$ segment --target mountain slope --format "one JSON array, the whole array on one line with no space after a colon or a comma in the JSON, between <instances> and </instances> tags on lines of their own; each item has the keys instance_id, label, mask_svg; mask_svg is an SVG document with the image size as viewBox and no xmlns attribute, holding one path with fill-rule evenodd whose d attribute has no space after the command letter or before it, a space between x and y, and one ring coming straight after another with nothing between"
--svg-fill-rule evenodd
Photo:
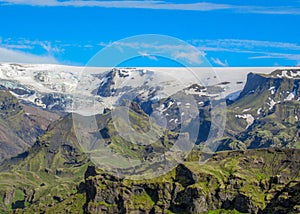
<instances>
[{"instance_id":1,"label":"mountain slope","mask_svg":"<svg viewBox=\"0 0 300 214\"><path fill-rule=\"evenodd\" d=\"M200 154L194 153L188 161L179 165L170 172L160 177L148 180L142 180L136 181L121 179L100 171L93 167L89 167L85 175L85 181L82 185L82 190L86 195L86 201L84 208L86 213L130 213L134 212L143 213L206 213L213 210L217 210L213 213L230 213L234 210L244 213L268 213L273 210L279 213L292 213L300 211L299 194L296 192L300 184L299 166L300 168L299 150L283 150L268 149L264 150L252 150L244 152L224 152L216 154L204 165L199 165L196 157ZM280 200L285 200L279 203Z\"/></svg>"},{"instance_id":2,"label":"mountain slope","mask_svg":"<svg viewBox=\"0 0 300 214\"><path fill-rule=\"evenodd\" d=\"M282 148L286 147L291 148L300 148L300 134L299 130L300 124L300 71L296 69L290 71L280 70L276 70L269 75L255 74L249 73L247 81L244 89L241 93L238 99L227 107L227 116L226 135L231 138L224 138L219 150L236 149L257 148L276 147Z\"/></svg>"},{"instance_id":3,"label":"mountain slope","mask_svg":"<svg viewBox=\"0 0 300 214\"><path fill-rule=\"evenodd\" d=\"M46 133L37 138L36 143L27 151L2 163L0 177L0 195L2 198L2 209L7 211L12 210L16 212L25 212L32 213L32 211L39 212L51 210L51 207L61 202L71 204L77 203L77 199L83 202L84 195L76 195L77 189L79 184L82 179L88 164L91 164L88 157L98 158L101 153L101 149L105 144L113 151L121 153L124 157L141 160L150 159L158 153L159 155L172 141L172 137L176 137L176 133L169 133L166 137L161 133L163 137L151 145L152 149L146 150L147 145L135 145L130 142L123 139L118 135L111 118L111 112L107 111L104 115L96 115L96 119L99 127L98 134L102 135L105 141L104 145L96 144L79 144L78 139L85 136L79 136L77 135L72 115L70 114L52 123L48 128ZM130 117L137 131L149 129L150 125L148 118L137 105L128 103L129 107ZM153 131L159 133L159 128L157 124ZM89 147L86 154L82 151ZM151 124L153 128L156 124Z\"/></svg>"},{"instance_id":4,"label":"mountain slope","mask_svg":"<svg viewBox=\"0 0 300 214\"><path fill-rule=\"evenodd\" d=\"M3 159L11 157L23 152L35 143L37 137L44 133L50 123L58 118L57 114L50 113L28 106L19 103L18 99L5 90L0 90L0 161L4 160Z\"/></svg>"},{"instance_id":5,"label":"mountain slope","mask_svg":"<svg viewBox=\"0 0 300 214\"><path fill-rule=\"evenodd\" d=\"M269 75L249 74L247 83L239 98L228 105L227 128L218 150L253 149L245 151L217 152L204 164L199 164L199 159L208 155L200 152L203 144L209 132L193 133L192 126L200 120L200 130L208 130L211 126L211 104L207 94L201 93L206 89L196 84L182 90L175 95L185 102L179 103L172 97L162 98L153 94L130 102L124 97L122 105L128 114L128 120L124 117L113 118L113 113L107 109L100 115L94 116L98 127L92 131L88 128L89 117L79 116L79 123L74 122L74 115L69 114L52 123L44 133L39 133L33 146L27 151L2 163L0 177L0 212L29 213L113 213L135 212L140 213L222 213L291 213L300 212L299 183L300 183L299 172L300 164L298 147L299 143L299 87L298 69L289 71L276 71ZM187 157L183 156L184 161L172 168L170 172L155 178L143 180L128 180L122 176L116 177L115 171L102 171L98 167L105 167L107 163L120 162L121 169L127 159L136 160L140 163L150 162L172 148L177 140L181 126L185 126L184 132L193 137L186 137L184 142L189 143L195 136L197 145ZM8 143L14 140L12 136L27 140L30 132L28 125L35 124L46 112L22 104L6 90L1 96L1 121L0 127L6 135L7 130L18 130L6 139ZM186 97L186 92L197 101L196 108L200 110L199 115L195 115L195 109L191 109L192 104L181 97ZM167 119L166 126L159 126L161 121L150 118L154 112ZM114 91L112 80L104 93L109 97ZM194 115L194 120L181 120L182 113ZM149 173L158 171L166 165L156 164ZM123 155L122 159L116 156L107 156L107 151ZM142 173L147 169L148 164L134 170ZM87 137L98 138L102 140L90 142ZM266 147L278 147L286 149L256 149ZM127 133L125 128L129 120L131 128ZM38 123L40 128L46 129L46 123ZM149 139L155 139L148 145L144 143ZM211 90L219 92L220 87L215 87ZM180 104L184 107L184 112L179 111ZM171 153L175 160L179 153ZM33 114L39 110L41 114ZM97 162L91 163L89 159ZM19 151L24 151L23 146Z\"/></svg>"},{"instance_id":6,"label":"mountain slope","mask_svg":"<svg viewBox=\"0 0 300 214\"><path fill-rule=\"evenodd\" d=\"M46 210L55 204L70 197L77 192L77 185L80 181L87 166L88 160L85 154L81 150L73 130L72 116L68 115L52 124L44 135L40 136L32 148L12 159L4 161L1 166L0 180L1 206L4 211L14 210L30 206L28 213L37 212L41 212Z\"/></svg>"}]
</instances>

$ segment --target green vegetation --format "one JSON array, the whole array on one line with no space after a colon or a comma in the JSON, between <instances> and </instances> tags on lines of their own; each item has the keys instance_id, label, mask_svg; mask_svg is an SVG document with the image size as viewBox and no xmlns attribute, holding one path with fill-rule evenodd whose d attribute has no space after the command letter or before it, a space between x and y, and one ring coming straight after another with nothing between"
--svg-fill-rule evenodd
<instances>
[{"instance_id":1,"label":"green vegetation","mask_svg":"<svg viewBox=\"0 0 300 214\"><path fill-rule=\"evenodd\" d=\"M249 78L256 83L247 83L240 99L228 106L226 130L224 138L218 139L221 143L216 154L212 154L209 160L204 164L198 162L210 154L203 152L201 143L205 136L201 136L197 141L200 145L195 146L194 150L181 162L164 175L144 180L131 180L127 178L120 178L96 168L89 159L117 164L122 168L127 166L127 159L136 160L138 164L144 161L144 166L135 168L136 172L156 173L165 166L154 159L172 148L178 138L177 127L169 130L163 129L151 121L136 103L126 103L131 128L139 135L129 134L129 138L121 137L115 123L121 128L127 126L127 121L123 118L112 121L110 112L96 116L99 129L92 134L101 134L103 139L94 145L84 144L87 136L76 136L71 114L56 121L49 126L46 133L40 136L36 133L26 135L29 129L25 129L29 119L16 99L7 92L0 93L0 122L4 131L15 130L20 138L37 137L35 144L26 152L19 156L3 162L1 166L0 181L0 213L122 213L126 212L161 213L253 213L261 212L270 213L297 213L300 208L300 193L299 154L300 142L299 137L300 123L296 116L300 113L299 100L284 100L288 91L292 91L295 84L294 80L252 74ZM201 114L201 125L207 128L210 121L209 106ZM253 115L254 123L248 127L247 120L235 117L244 113ZM109 150L114 154L122 154L123 157L104 159L108 156L102 155ZM175 162L179 157L187 155L183 152L167 158ZM270 99L283 101L270 108ZM189 125L184 131L188 141ZM277 91L271 94L270 87L276 87ZM84 131L85 124L76 124ZM159 105L170 100L162 99ZM149 164L156 162L155 168ZM185 121L182 123L193 123L193 121ZM148 146L148 140L154 139ZM177 111L171 107L169 111ZM224 150L239 150L229 152ZM256 112L261 109L260 115ZM78 140L84 145L80 146ZM88 151L87 155L82 151Z\"/></svg>"},{"instance_id":2,"label":"green vegetation","mask_svg":"<svg viewBox=\"0 0 300 214\"><path fill-rule=\"evenodd\" d=\"M286 200L289 200L293 209L299 204L300 195L294 197L298 198L292 200L294 191L286 189L287 187L292 188L300 184L299 165L299 150L292 150L260 149L262 150L251 150L243 152L238 151L234 152L221 152L214 155L206 164L200 165L196 160L193 162L185 162L166 174L157 178L153 178L148 180L128 180L118 179L113 176L106 177L106 173L100 172L84 181L88 184L92 184L97 187L105 185L105 188L97 188L96 195L89 200L89 212L94 213L96 209L94 204L99 203L108 210L114 204L118 204L118 208L113 208L116 213L120 207L125 207L128 212L139 210L147 212L154 209L158 212L183 213L245 213L261 211L268 209L282 209L277 205L272 205L273 201L277 200L275 193L285 192ZM111 198L113 193L113 198L121 198L121 202L116 200L114 203L103 203ZM227 206L227 209L215 209L223 206ZM198 160L202 154L198 152ZM195 150L192 157L196 158Z\"/></svg>"}]
</instances>

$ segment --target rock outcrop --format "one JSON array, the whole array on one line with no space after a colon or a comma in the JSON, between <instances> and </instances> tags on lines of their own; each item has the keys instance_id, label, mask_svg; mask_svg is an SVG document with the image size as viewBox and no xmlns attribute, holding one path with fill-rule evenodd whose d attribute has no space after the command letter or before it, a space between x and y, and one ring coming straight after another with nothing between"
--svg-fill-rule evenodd
<instances>
[{"instance_id":1,"label":"rock outcrop","mask_svg":"<svg viewBox=\"0 0 300 214\"><path fill-rule=\"evenodd\" d=\"M205 165L201 165L197 162L187 162L179 165L170 172L161 177L149 180L134 181L119 178L97 170L95 167L91 166L87 169L85 176L85 182L81 184L81 191L86 193L86 202L84 207L85 213L201 213L205 213L211 210L236 210L243 213L269 213L273 211L278 213L282 210L296 212L299 208L299 190L300 180L299 169L300 165L299 150L285 150L268 149L264 150L252 150L244 152L227 152L216 154Z\"/></svg>"}]
</instances>

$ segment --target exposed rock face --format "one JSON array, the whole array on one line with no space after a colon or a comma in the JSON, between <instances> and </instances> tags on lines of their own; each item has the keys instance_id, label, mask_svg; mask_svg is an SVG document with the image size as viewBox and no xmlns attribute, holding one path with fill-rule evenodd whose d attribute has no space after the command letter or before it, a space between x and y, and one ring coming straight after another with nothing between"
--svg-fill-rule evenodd
<instances>
[{"instance_id":1,"label":"exposed rock face","mask_svg":"<svg viewBox=\"0 0 300 214\"><path fill-rule=\"evenodd\" d=\"M300 81L300 77L292 77L294 76L289 77L284 75L279 75L280 71L273 71L270 75L266 75L249 73L247 77L247 81L245 86L241 93L239 99L250 94L255 94L258 96L264 92L269 91L270 96L269 97L281 102L286 101L294 100L298 100L300 94L299 85ZM282 70L281 73L285 73ZM293 96L289 95L292 94ZM300 70L299 73L300 75Z\"/></svg>"},{"instance_id":2,"label":"exposed rock face","mask_svg":"<svg viewBox=\"0 0 300 214\"><path fill-rule=\"evenodd\" d=\"M19 103L18 99L5 90L0 90L0 163L4 158L8 158L20 154L33 145L36 140L36 138L44 133L50 123L59 118L56 114L49 113L39 109L35 109L29 106L23 105Z\"/></svg>"},{"instance_id":3,"label":"exposed rock face","mask_svg":"<svg viewBox=\"0 0 300 214\"><path fill-rule=\"evenodd\" d=\"M163 176L156 179L137 181L132 181L115 177L102 172L97 172L94 166L89 167L85 175L85 182L81 184L82 191L86 193L86 202L84 206L85 213L165 213L169 212L178 213L204 213L210 210L235 210L245 213L282 213L286 211L294 211L298 209L300 204L299 195L300 176L298 170L300 166L299 150L259 150L255 151L223 153L217 154L205 165L200 165L196 162L187 162L178 166L171 172Z\"/></svg>"},{"instance_id":4,"label":"exposed rock face","mask_svg":"<svg viewBox=\"0 0 300 214\"><path fill-rule=\"evenodd\" d=\"M273 147L286 148L300 148L300 134L299 130L300 118L300 75L300 71L296 70L287 71L277 70L269 75L257 74L252 73L248 74L247 82L238 99L227 107L227 123L225 133L231 138L223 140L218 150L239 149L248 149Z\"/></svg>"},{"instance_id":5,"label":"exposed rock face","mask_svg":"<svg viewBox=\"0 0 300 214\"><path fill-rule=\"evenodd\" d=\"M299 176L300 160L299 149L255 149L269 147L299 147L300 128L299 119L299 71L277 71L270 75L249 74L248 81L238 100L232 102L228 108L227 137L223 139L219 150L252 148L256 150L217 153L204 165L199 164L201 143L206 140L210 126L210 99L207 94L207 89L213 94L221 92L221 88L215 87L208 89L195 84L178 92L176 96L194 96L200 111L193 121L186 121L192 124L200 121L200 129L204 130L197 138L195 149L185 161L163 176L154 179L135 181L120 178L101 171L93 166L86 167L91 164L79 145L71 115L67 115L48 126L50 122L51 114L38 108L21 104L8 92L0 93L0 141L3 151L10 151L11 142L15 142L14 151L21 151L35 143L29 150L1 164L0 183L0 212L31 213L148 213L205 213L212 210L222 213L239 211L245 213L298 213L300 208L299 187L300 180ZM142 160L150 160L169 149L177 139L180 126L186 122L179 117L192 113L191 104L187 101L180 103L173 97L160 97L155 93L159 88L146 87L136 90L146 89L147 93L138 97L132 102L126 102L124 96L124 105L129 108L129 119L138 131L149 131L148 116L155 111L166 117L168 129L173 131L161 132L158 125L152 128L163 136L151 145L135 145L129 140L122 139L112 123L110 109L105 109L104 114L96 116L98 130L93 134L102 136L105 146L112 149L117 153L121 151L128 157L132 156ZM108 99L116 93L115 82L125 79L132 79L131 69L110 71L107 82L103 81L98 95ZM36 103L47 104L46 108L62 110L69 103L60 98L60 93L47 93ZM10 83L1 90L8 89L19 96L32 96L31 91L18 85L15 89ZM47 73L38 73L36 79L43 83L49 82ZM247 115L253 117L253 123L247 125ZM97 152L98 146L94 144L89 146ZM180 106L188 110L179 112ZM142 72L134 77L148 74ZM184 131L189 131L191 126L187 126ZM121 86L120 91L129 89Z\"/></svg>"},{"instance_id":6,"label":"exposed rock face","mask_svg":"<svg viewBox=\"0 0 300 214\"><path fill-rule=\"evenodd\" d=\"M100 87L98 88L97 95L104 97L107 97L112 96L113 92L114 94L115 89L113 88L115 83L114 80L115 76L117 75L116 71L110 71L106 76L105 78L101 83Z\"/></svg>"},{"instance_id":7,"label":"exposed rock face","mask_svg":"<svg viewBox=\"0 0 300 214\"><path fill-rule=\"evenodd\" d=\"M57 92L51 93L45 93L33 90L28 87L17 82L18 81L2 80L0 78L0 89L4 90L8 90L12 92L16 96L24 103L29 104L33 106L42 108L48 110L59 112L64 112L71 108L72 104L72 96L67 94Z\"/></svg>"},{"instance_id":8,"label":"exposed rock face","mask_svg":"<svg viewBox=\"0 0 300 214\"><path fill-rule=\"evenodd\" d=\"M133 89L132 87L128 86L126 86L126 80L130 79L132 80L137 77L139 76L141 77L145 75L151 76L152 72L147 70L131 68L115 68L110 71L106 73L103 75L97 75L97 77L102 80L101 81L100 85L97 90L96 94L102 97L107 97L116 96L121 93L123 92L127 92ZM136 90L141 90L144 88L138 88ZM147 86L145 86L145 89L147 89Z\"/></svg>"}]
</instances>

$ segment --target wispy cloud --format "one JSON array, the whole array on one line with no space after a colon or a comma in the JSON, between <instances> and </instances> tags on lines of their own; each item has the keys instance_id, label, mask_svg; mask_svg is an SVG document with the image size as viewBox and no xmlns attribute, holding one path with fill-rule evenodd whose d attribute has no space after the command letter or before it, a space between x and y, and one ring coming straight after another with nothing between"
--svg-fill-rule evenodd
<instances>
[{"instance_id":1,"label":"wispy cloud","mask_svg":"<svg viewBox=\"0 0 300 214\"><path fill-rule=\"evenodd\" d=\"M52 56L47 56L49 55L44 56L40 56L32 54L27 53L22 51L8 49L6 48L0 47L0 62L8 62L27 63L31 63L51 64L56 64L59 62Z\"/></svg>"},{"instance_id":2,"label":"wispy cloud","mask_svg":"<svg viewBox=\"0 0 300 214\"><path fill-rule=\"evenodd\" d=\"M219 4L203 2L187 4L180 4L170 3L163 1L134 1L106 1L84 0L86 1L80 0L59 1L55 0L42 0L44 1L36 0L2 0L0 3L10 5L19 5L42 6L62 6L85 7L95 7L118 8L130 8L145 9L180 10L195 10L204 11L224 9L228 9L232 6L224 4Z\"/></svg>"},{"instance_id":3,"label":"wispy cloud","mask_svg":"<svg viewBox=\"0 0 300 214\"><path fill-rule=\"evenodd\" d=\"M58 47L57 45L53 45L51 42L47 41L31 40L20 38L16 40L14 39L9 38L5 39L0 39L0 47L11 49L22 50L31 50L39 48L43 50L44 50L45 54L60 53L64 51L63 47Z\"/></svg>"},{"instance_id":4,"label":"wispy cloud","mask_svg":"<svg viewBox=\"0 0 300 214\"><path fill-rule=\"evenodd\" d=\"M5 61L29 63L58 63L55 57L59 57L70 48L75 48L79 51L86 49L96 50L113 44L121 53L130 50L135 50L137 55L157 61L159 57L167 57L178 62L193 66L199 66L205 63L205 57L209 57L210 62L217 66L229 66L229 62L223 58L231 58L223 55L234 54L243 55L244 59L252 60L273 59L286 60L294 65L300 64L300 45L296 43L292 43L279 41L275 42L271 41L249 40L231 39L203 40L193 40L189 42L196 47L193 47L184 42L180 43L174 43L166 41L161 42L159 41L145 40L139 41L107 43L95 43L87 42L87 44L68 44L61 41L45 41L21 39L0 39L0 61Z\"/></svg>"},{"instance_id":5,"label":"wispy cloud","mask_svg":"<svg viewBox=\"0 0 300 214\"><path fill-rule=\"evenodd\" d=\"M166 1L150 0L144 1L138 0L128 1L130 0L120 1L107 1L85 0L67 0L63 1L53 0L0 0L0 5L28 5L33 6L56 7L62 7L66 6L79 7L92 7L115 8L130 8L143 9L166 10L176 10L199 11L205 11L226 10L239 13L247 13L266 14L289 15L300 15L300 7L283 6L269 7L250 5L247 6L243 5L237 5L214 3L205 2L187 3L171 3Z\"/></svg>"},{"instance_id":6,"label":"wispy cloud","mask_svg":"<svg viewBox=\"0 0 300 214\"><path fill-rule=\"evenodd\" d=\"M219 39L215 40L193 40L191 43L198 47L200 50L205 51L209 53L214 52L219 53L223 52L227 52L237 54L247 54L249 55L248 59L280 59L296 61L300 61L300 56L299 52L300 50L300 45L296 44L297 43L279 42L268 41L250 40L228 39ZM214 59L216 64L218 62Z\"/></svg>"},{"instance_id":7,"label":"wispy cloud","mask_svg":"<svg viewBox=\"0 0 300 214\"><path fill-rule=\"evenodd\" d=\"M2 45L3 48L12 49L18 49L29 50L35 48L32 46L28 45L14 44L6 44ZM0 44L1 46L1 41Z\"/></svg>"},{"instance_id":8,"label":"wispy cloud","mask_svg":"<svg viewBox=\"0 0 300 214\"><path fill-rule=\"evenodd\" d=\"M145 57L151 60L153 60L157 61L158 60L156 56L148 54L149 53L143 52L139 51L141 52L137 52L143 57Z\"/></svg>"},{"instance_id":9,"label":"wispy cloud","mask_svg":"<svg viewBox=\"0 0 300 214\"><path fill-rule=\"evenodd\" d=\"M286 59L291 60L300 61L300 54L292 54L278 53L270 52L266 52L261 55L257 56L249 57L249 59L276 59L274 58L282 59Z\"/></svg>"},{"instance_id":10,"label":"wispy cloud","mask_svg":"<svg viewBox=\"0 0 300 214\"><path fill-rule=\"evenodd\" d=\"M223 63L219 58L215 58L211 57L211 61L215 64L219 66L226 67L230 66L229 65L226 59Z\"/></svg>"},{"instance_id":11,"label":"wispy cloud","mask_svg":"<svg viewBox=\"0 0 300 214\"><path fill-rule=\"evenodd\" d=\"M0 62L7 62L30 63L58 63L58 62L53 55L56 53L60 53L64 50L53 45L47 41L41 41L35 40L33 41L25 39L20 39L16 40L9 38L5 39L0 39ZM39 55L30 53L38 49L43 51L37 51L41 53Z\"/></svg>"},{"instance_id":12,"label":"wispy cloud","mask_svg":"<svg viewBox=\"0 0 300 214\"><path fill-rule=\"evenodd\" d=\"M276 6L272 7L256 6L248 5L250 6L233 6L232 9L240 13L250 13L272 15L300 15L300 7L290 6Z\"/></svg>"},{"instance_id":13,"label":"wispy cloud","mask_svg":"<svg viewBox=\"0 0 300 214\"><path fill-rule=\"evenodd\" d=\"M198 65L203 63L203 60L201 59L203 55L203 54L198 51L187 52L177 51L175 53L174 51L173 57L177 60L181 60L186 61L191 64L198 64Z\"/></svg>"},{"instance_id":14,"label":"wispy cloud","mask_svg":"<svg viewBox=\"0 0 300 214\"><path fill-rule=\"evenodd\" d=\"M211 51L215 50L218 51L229 51L242 49L244 50L255 49L259 49L257 48L264 50L267 48L274 48L290 50L300 50L300 45L294 43L282 42L267 41L255 40L250 40L230 39L218 39L214 40L195 40L191 41L193 45L197 45L200 49L201 48L208 50L210 48Z\"/></svg>"},{"instance_id":15,"label":"wispy cloud","mask_svg":"<svg viewBox=\"0 0 300 214\"><path fill-rule=\"evenodd\" d=\"M48 42L40 42L39 44L43 49L49 53L59 53L63 51L63 49L52 45L51 43L47 41Z\"/></svg>"},{"instance_id":16,"label":"wispy cloud","mask_svg":"<svg viewBox=\"0 0 300 214\"><path fill-rule=\"evenodd\" d=\"M113 43L115 48L116 48L121 52L125 51L124 50L124 49L128 48L132 50L137 50L140 55L151 56L151 57L156 56L166 57L174 60L181 61L181 63L187 63L190 65L199 65L203 63L203 57L207 54L203 51L201 51L194 47L190 45L182 43L179 44L175 42L174 44L165 44L157 43L158 41L153 43L149 42L150 43L140 42L136 41L138 42L117 42ZM104 45L103 43L100 44Z\"/></svg>"}]
</instances>

